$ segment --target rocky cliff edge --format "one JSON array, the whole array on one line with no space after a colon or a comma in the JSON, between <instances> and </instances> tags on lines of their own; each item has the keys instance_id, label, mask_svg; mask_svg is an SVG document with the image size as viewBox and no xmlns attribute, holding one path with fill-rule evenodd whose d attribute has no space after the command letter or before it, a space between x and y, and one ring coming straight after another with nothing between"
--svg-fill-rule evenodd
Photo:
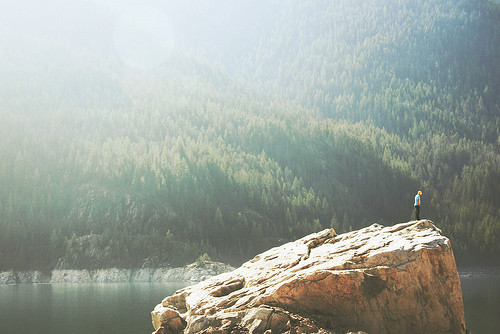
<instances>
[{"instance_id":1,"label":"rocky cliff edge","mask_svg":"<svg viewBox=\"0 0 500 334\"><path fill-rule=\"evenodd\" d=\"M430 220L420 220L387 227L376 224L357 231L338 235L331 229L320 232L269 250L257 256L232 272L219 275L196 285L185 288L166 298L152 312L153 325L157 334L176 333L315 333L344 333L348 331L359 331L370 333L466 333L463 303L459 278L450 242Z\"/></svg>"}]
</instances>

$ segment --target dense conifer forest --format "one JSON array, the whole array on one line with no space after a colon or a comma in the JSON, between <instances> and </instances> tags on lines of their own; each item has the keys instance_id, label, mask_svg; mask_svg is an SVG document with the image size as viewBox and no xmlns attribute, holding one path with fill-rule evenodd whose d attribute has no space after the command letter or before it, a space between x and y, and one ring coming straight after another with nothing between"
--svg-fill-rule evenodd
<instances>
[{"instance_id":1,"label":"dense conifer forest","mask_svg":"<svg viewBox=\"0 0 500 334\"><path fill-rule=\"evenodd\" d=\"M0 25L0 269L50 269L57 265L72 268L131 267L187 264L202 256L236 265L273 246L331 226L339 233L377 223L388 225L412 219L414 194L422 189L422 217L433 220L451 240L458 264L498 264L500 241L500 5L486 0L400 0L322 1L318 0L240 1L217 2L171 1L161 11L176 10L171 20L177 34L175 47L163 64L150 68L138 68L125 61L110 47L115 11L96 2L78 2L81 8L72 12L61 2L53 1L72 24L75 35L54 36L63 23L56 21L35 32L10 24L6 13ZM80 26L96 31L94 38L77 33ZM26 22L43 11L24 17Z\"/></svg>"}]
</instances>

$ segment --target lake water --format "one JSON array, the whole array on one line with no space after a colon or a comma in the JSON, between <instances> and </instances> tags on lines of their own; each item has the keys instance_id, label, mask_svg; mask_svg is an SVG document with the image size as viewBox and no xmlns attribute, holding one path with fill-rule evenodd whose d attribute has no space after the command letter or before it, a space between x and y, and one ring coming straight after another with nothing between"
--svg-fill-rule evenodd
<instances>
[{"instance_id":1,"label":"lake water","mask_svg":"<svg viewBox=\"0 0 500 334\"><path fill-rule=\"evenodd\" d=\"M22 332L38 334L122 334L126 333L137 334L150 334L153 330L150 312L163 298L186 285L182 283L108 283L106 284L36 284L12 285L0 285L0 334L12 334ZM467 325L473 334L497 333L500 326L500 277L484 277L480 275L473 275L469 277L462 275L461 278Z\"/></svg>"},{"instance_id":2,"label":"lake water","mask_svg":"<svg viewBox=\"0 0 500 334\"><path fill-rule=\"evenodd\" d=\"M474 334L493 334L500 333L500 277L497 273L491 277L488 273L484 276L475 274L471 277L461 276L461 283L467 328Z\"/></svg>"},{"instance_id":3,"label":"lake water","mask_svg":"<svg viewBox=\"0 0 500 334\"><path fill-rule=\"evenodd\" d=\"M165 297L186 285L181 283L120 283L80 284L61 283L57 284L38 284L0 285L0 334L26 333L47 334L130 334L149 334L154 331L151 321L150 311Z\"/></svg>"}]
</instances>

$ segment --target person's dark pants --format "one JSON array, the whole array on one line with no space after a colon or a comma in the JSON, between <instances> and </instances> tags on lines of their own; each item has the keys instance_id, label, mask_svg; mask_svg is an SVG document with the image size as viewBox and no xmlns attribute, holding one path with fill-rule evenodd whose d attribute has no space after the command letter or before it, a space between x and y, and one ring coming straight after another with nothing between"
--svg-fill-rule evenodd
<instances>
[{"instance_id":1,"label":"person's dark pants","mask_svg":"<svg viewBox=\"0 0 500 334\"><path fill-rule=\"evenodd\" d=\"M420 206L416 205L415 208L415 218L416 220L420 220Z\"/></svg>"}]
</instances>

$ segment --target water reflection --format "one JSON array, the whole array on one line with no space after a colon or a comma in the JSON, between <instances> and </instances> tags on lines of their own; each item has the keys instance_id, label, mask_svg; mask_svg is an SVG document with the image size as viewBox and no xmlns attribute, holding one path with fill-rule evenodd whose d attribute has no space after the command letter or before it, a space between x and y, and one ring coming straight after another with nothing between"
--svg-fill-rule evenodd
<instances>
[{"instance_id":1,"label":"water reflection","mask_svg":"<svg viewBox=\"0 0 500 334\"><path fill-rule=\"evenodd\" d=\"M56 333L88 334L149 333L153 331L150 312L164 297L187 285L183 283L140 283L130 284L126 283L82 284L62 284L40 284L0 285L0 334L15 333L22 331L41 334Z\"/></svg>"}]
</instances>

